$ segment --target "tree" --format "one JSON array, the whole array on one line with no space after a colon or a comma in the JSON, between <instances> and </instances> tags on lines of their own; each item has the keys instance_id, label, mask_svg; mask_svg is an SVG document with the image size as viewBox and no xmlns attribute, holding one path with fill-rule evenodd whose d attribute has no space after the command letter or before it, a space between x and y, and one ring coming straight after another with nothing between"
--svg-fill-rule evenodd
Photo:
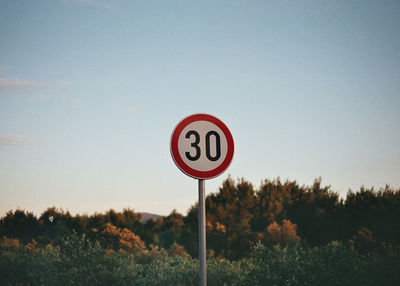
<instances>
[{"instance_id":1,"label":"tree","mask_svg":"<svg viewBox=\"0 0 400 286\"><path fill-rule=\"evenodd\" d=\"M121 229L109 223L105 223L107 224L101 230L93 229L94 236L96 241L99 241L103 248L115 250L115 251L122 250L138 255L142 254L146 252L146 248L145 244L138 235L126 228Z\"/></svg>"},{"instance_id":2,"label":"tree","mask_svg":"<svg viewBox=\"0 0 400 286\"><path fill-rule=\"evenodd\" d=\"M28 212L23 210L18 209L16 210L7 212L5 217L1 218L0 223L0 232L1 236L6 236L10 238L16 238L20 240L24 243L31 241L40 231L39 223L37 219L32 212Z\"/></svg>"},{"instance_id":3,"label":"tree","mask_svg":"<svg viewBox=\"0 0 400 286\"><path fill-rule=\"evenodd\" d=\"M267 245L273 245L277 244L283 246L289 246L295 243L300 241L300 237L297 234L297 226L288 220L283 219L281 226L275 221L268 225L264 233L260 237L263 243Z\"/></svg>"}]
</instances>

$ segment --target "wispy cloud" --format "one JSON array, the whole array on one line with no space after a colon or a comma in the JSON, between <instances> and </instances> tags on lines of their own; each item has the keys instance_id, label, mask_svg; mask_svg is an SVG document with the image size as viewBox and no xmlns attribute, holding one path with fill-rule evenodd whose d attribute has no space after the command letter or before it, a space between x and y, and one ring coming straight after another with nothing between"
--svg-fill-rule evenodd
<instances>
[{"instance_id":1,"label":"wispy cloud","mask_svg":"<svg viewBox=\"0 0 400 286\"><path fill-rule=\"evenodd\" d=\"M37 82L24 80L16 79L14 79L0 78L0 90L10 89L21 88L36 88L46 86L46 84L44 83Z\"/></svg>"},{"instance_id":2,"label":"wispy cloud","mask_svg":"<svg viewBox=\"0 0 400 286\"><path fill-rule=\"evenodd\" d=\"M26 138L23 136L11 134L0 134L0 146L9 146L18 145L26 143Z\"/></svg>"},{"instance_id":3,"label":"wispy cloud","mask_svg":"<svg viewBox=\"0 0 400 286\"><path fill-rule=\"evenodd\" d=\"M64 88L70 85L70 81L66 81L54 83L33 81L20 79L0 78L0 95L17 96L35 96L38 90L43 91L54 91L55 89ZM40 95L40 98L43 99L43 95Z\"/></svg>"}]
</instances>

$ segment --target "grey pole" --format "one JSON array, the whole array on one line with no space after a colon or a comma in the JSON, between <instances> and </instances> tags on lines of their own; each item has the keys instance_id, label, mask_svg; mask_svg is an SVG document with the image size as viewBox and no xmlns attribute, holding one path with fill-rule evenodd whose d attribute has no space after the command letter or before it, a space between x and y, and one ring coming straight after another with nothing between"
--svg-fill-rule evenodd
<instances>
[{"instance_id":1,"label":"grey pole","mask_svg":"<svg viewBox=\"0 0 400 286\"><path fill-rule=\"evenodd\" d=\"M198 179L199 193L199 260L200 282L200 286L207 286L206 255L206 229L205 224L206 226L205 205L205 183L204 179Z\"/></svg>"}]
</instances>

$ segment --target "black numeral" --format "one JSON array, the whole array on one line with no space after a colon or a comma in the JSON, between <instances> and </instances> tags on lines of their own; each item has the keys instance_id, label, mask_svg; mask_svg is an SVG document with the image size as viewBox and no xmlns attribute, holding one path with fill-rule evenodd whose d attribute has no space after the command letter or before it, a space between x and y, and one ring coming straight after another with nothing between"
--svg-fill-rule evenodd
<instances>
[{"instance_id":1,"label":"black numeral","mask_svg":"<svg viewBox=\"0 0 400 286\"><path fill-rule=\"evenodd\" d=\"M206 134L205 138L206 156L210 161L217 161L221 156L221 150L220 135L215 131L210 131ZM186 133L185 138L189 139L193 134L195 138L195 141L191 143L191 147L195 148L195 153L193 157L190 152L185 152L186 158L192 161L195 161L199 159L201 155L201 150L199 146L200 140L200 136L198 132L193 130L191 130ZM215 154L213 157L211 154L211 136L215 137Z\"/></svg>"},{"instance_id":2,"label":"black numeral","mask_svg":"<svg viewBox=\"0 0 400 286\"><path fill-rule=\"evenodd\" d=\"M200 149L200 148L198 145L200 141L200 137L199 133L193 130L191 130L186 134L185 138L190 138L191 134L195 136L195 140L192 144L191 142L191 146L195 148L196 151L195 156L191 156L190 152L185 152L186 157L190 160L193 161L195 161L199 159L201 154Z\"/></svg>"},{"instance_id":3,"label":"black numeral","mask_svg":"<svg viewBox=\"0 0 400 286\"><path fill-rule=\"evenodd\" d=\"M219 134L215 131L209 131L206 135L206 154L207 158L211 161L216 161L220 158L221 154L220 138ZM210 138L213 134L214 135L216 142L216 152L214 158L212 155L211 157L210 144Z\"/></svg>"}]
</instances>

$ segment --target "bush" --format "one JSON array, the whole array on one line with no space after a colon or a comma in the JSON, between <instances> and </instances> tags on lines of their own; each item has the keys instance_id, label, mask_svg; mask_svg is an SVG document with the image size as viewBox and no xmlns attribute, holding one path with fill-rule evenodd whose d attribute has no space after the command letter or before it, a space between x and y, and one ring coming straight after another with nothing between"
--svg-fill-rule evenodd
<instances>
[{"instance_id":1,"label":"bush","mask_svg":"<svg viewBox=\"0 0 400 286\"><path fill-rule=\"evenodd\" d=\"M0 252L0 285L101 285L198 285L199 280L198 267L198 260L186 255L171 256L165 251L148 251L152 253L143 264L138 264L138 257L128 252L118 252L102 249L98 243L88 241L84 235L73 234L61 240L60 245L56 247L49 245L43 248L38 248L33 251L11 241L5 241ZM363 255L351 247L338 242L333 242L325 246L310 248L297 244L290 247L267 247L260 243L253 247L250 257L235 261L219 258L214 258L207 261L208 284L213 286L244 285L282 285L286 286L309 285L349 285L353 286L383 285L388 286L400 285L400 248L381 248Z\"/></svg>"},{"instance_id":2,"label":"bush","mask_svg":"<svg viewBox=\"0 0 400 286\"><path fill-rule=\"evenodd\" d=\"M210 285L219 285L223 286L238 285L244 285L245 279L248 274L249 264L247 259L238 261L230 261L226 259L218 258L220 259L214 259L207 261L207 280Z\"/></svg>"},{"instance_id":3,"label":"bush","mask_svg":"<svg viewBox=\"0 0 400 286\"><path fill-rule=\"evenodd\" d=\"M253 248L253 252L250 258L251 266L249 273L246 277L244 285L347 285L351 286L362 285L399 285L400 281L400 275L397 273L400 268L400 253L399 249L385 254L377 252L370 253L366 256L361 255L340 243L336 242L332 242L325 246L308 249L298 244L293 247L289 247L281 248L277 246L271 249L259 243Z\"/></svg>"},{"instance_id":4,"label":"bush","mask_svg":"<svg viewBox=\"0 0 400 286\"><path fill-rule=\"evenodd\" d=\"M102 249L98 243L94 243L87 240L84 235L78 236L75 232L72 235L63 240L59 248L49 247L37 255L37 260L31 266L30 272L35 282L39 282L39 285L127 285L137 274L137 266L132 263L130 255L123 255L113 252L107 253Z\"/></svg>"},{"instance_id":5,"label":"bush","mask_svg":"<svg viewBox=\"0 0 400 286\"><path fill-rule=\"evenodd\" d=\"M152 285L156 286L173 285L179 286L188 285L198 285L199 278L198 271L198 264L193 259L180 257L177 257L168 259L155 261L152 263L144 266L140 274L137 278L132 285Z\"/></svg>"}]
</instances>

